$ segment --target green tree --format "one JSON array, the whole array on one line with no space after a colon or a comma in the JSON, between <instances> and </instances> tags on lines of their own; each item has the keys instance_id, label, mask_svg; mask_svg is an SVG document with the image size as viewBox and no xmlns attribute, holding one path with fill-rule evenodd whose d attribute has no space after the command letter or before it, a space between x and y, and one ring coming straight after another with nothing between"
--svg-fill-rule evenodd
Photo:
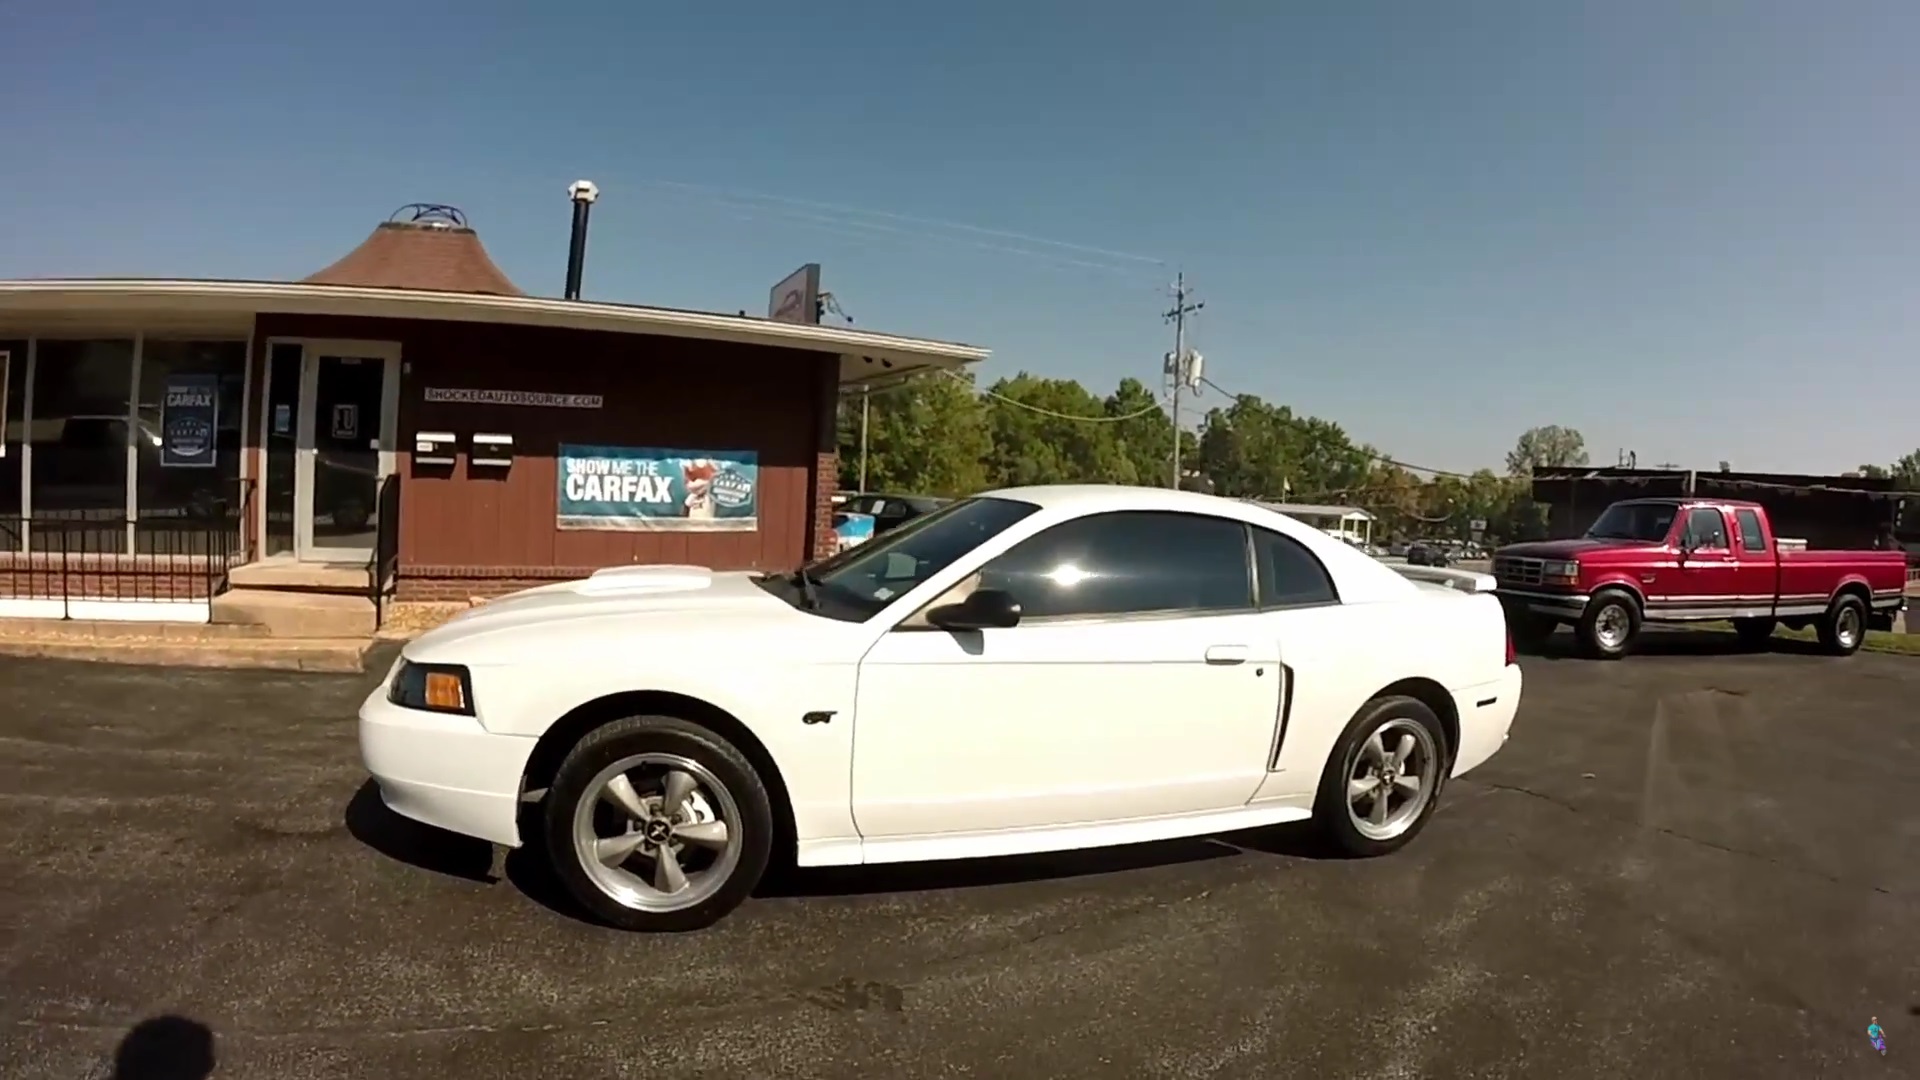
<instances>
[{"instance_id":1,"label":"green tree","mask_svg":"<svg viewBox=\"0 0 1920 1080\"><path fill-rule=\"evenodd\" d=\"M1113 482L1163 487L1171 482L1172 420L1160 406L1159 399L1144 383L1132 378L1124 378L1104 402L1104 415L1118 419L1109 425L1117 454L1118 473L1112 477Z\"/></svg>"},{"instance_id":2,"label":"green tree","mask_svg":"<svg viewBox=\"0 0 1920 1080\"><path fill-rule=\"evenodd\" d=\"M987 472L992 485L1003 486L1056 483L1111 483L1132 473L1113 430L1117 424L1102 422L1108 415L1106 404L1074 380L1046 379L1022 373L989 386L985 408L992 443L987 456Z\"/></svg>"},{"instance_id":3,"label":"green tree","mask_svg":"<svg viewBox=\"0 0 1920 1080\"><path fill-rule=\"evenodd\" d=\"M985 463L992 446L984 403L968 381L944 375L927 375L868 396L867 483L868 490L955 497L973 494L990 486ZM848 491L858 488L860 395L851 395L840 402L840 486Z\"/></svg>"},{"instance_id":4,"label":"green tree","mask_svg":"<svg viewBox=\"0 0 1920 1080\"><path fill-rule=\"evenodd\" d=\"M1557 425L1547 425L1529 429L1517 439L1514 450L1507 455L1506 462L1509 474L1516 477L1524 477L1540 469L1586 466L1589 462L1583 435L1578 430Z\"/></svg>"}]
</instances>

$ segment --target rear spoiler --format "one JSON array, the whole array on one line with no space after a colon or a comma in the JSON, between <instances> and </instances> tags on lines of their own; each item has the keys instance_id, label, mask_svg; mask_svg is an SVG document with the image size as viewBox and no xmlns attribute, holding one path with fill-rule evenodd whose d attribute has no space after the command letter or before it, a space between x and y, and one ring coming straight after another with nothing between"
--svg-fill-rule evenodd
<instances>
[{"instance_id":1,"label":"rear spoiler","mask_svg":"<svg viewBox=\"0 0 1920 1080\"><path fill-rule=\"evenodd\" d=\"M1466 593L1487 593L1495 590L1497 584L1494 576L1471 571L1437 567L1396 564L1392 568L1409 580L1439 585Z\"/></svg>"}]
</instances>

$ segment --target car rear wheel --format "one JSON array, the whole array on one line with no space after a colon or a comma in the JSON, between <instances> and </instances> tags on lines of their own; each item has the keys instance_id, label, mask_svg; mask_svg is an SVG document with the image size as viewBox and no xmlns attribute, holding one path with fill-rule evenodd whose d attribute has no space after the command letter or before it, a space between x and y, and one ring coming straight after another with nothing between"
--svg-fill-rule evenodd
<instances>
[{"instance_id":1,"label":"car rear wheel","mask_svg":"<svg viewBox=\"0 0 1920 1080\"><path fill-rule=\"evenodd\" d=\"M1390 696L1371 700L1346 728L1325 768L1316 798L1315 816L1326 837L1343 855L1374 858L1405 846L1423 829L1434 810L1452 756L1441 723L1429 707L1412 697Z\"/></svg>"},{"instance_id":2,"label":"car rear wheel","mask_svg":"<svg viewBox=\"0 0 1920 1080\"><path fill-rule=\"evenodd\" d=\"M1638 605L1631 596L1617 589L1598 592L1590 601L1576 628L1581 649L1591 658L1612 660L1625 656L1640 628L1641 618Z\"/></svg>"},{"instance_id":3,"label":"car rear wheel","mask_svg":"<svg viewBox=\"0 0 1920 1080\"><path fill-rule=\"evenodd\" d=\"M709 926L741 904L759 882L771 855L772 811L766 787L751 764L731 743L708 729L676 717L642 716L613 722L590 733L568 754L549 790L544 808L546 845L556 874L572 896L593 916L613 926L634 931L687 931Z\"/></svg>"},{"instance_id":4,"label":"car rear wheel","mask_svg":"<svg viewBox=\"0 0 1920 1080\"><path fill-rule=\"evenodd\" d=\"M1857 652L1864 642L1866 630L1866 608L1857 596L1843 595L1835 600L1818 627L1819 639L1824 649L1834 655L1847 656Z\"/></svg>"}]
</instances>

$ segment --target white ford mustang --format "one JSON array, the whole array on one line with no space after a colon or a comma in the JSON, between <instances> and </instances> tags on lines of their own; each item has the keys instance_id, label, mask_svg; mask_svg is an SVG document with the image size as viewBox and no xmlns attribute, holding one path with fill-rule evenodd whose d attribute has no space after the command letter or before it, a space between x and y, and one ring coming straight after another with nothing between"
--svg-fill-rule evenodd
<instances>
[{"instance_id":1,"label":"white ford mustang","mask_svg":"<svg viewBox=\"0 0 1920 1080\"><path fill-rule=\"evenodd\" d=\"M1006 490L960 501L794 574L727 573L686 566L627 566L497 599L415 640L359 712L361 752L388 805L403 816L503 845L545 845L561 880L592 914L624 929L671 930L705 927L742 903L776 853L802 867L980 857L1150 841L1315 819L1337 848L1364 857L1400 848L1427 823L1446 780L1487 760L1506 739L1523 683L1489 578L1457 571L1391 568L1308 526L1252 503L1155 489L1063 485Z\"/></svg>"}]
</instances>

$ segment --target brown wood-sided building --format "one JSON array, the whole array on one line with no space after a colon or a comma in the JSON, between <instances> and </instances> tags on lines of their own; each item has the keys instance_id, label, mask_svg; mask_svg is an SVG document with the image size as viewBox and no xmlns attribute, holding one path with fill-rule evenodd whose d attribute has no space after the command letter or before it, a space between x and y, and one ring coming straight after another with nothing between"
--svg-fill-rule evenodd
<instances>
[{"instance_id":1,"label":"brown wood-sided building","mask_svg":"<svg viewBox=\"0 0 1920 1080\"><path fill-rule=\"evenodd\" d=\"M971 364L987 356L981 348L801 322L529 296L500 272L462 217L442 212L386 222L338 262L297 283L154 279L0 281L0 368L4 368L4 450L0 452L0 614L105 618L189 618L226 584L226 567L306 567L365 572L398 599L464 599L587 574L616 563L686 563L722 569L789 569L834 549L831 499L837 476L835 405L844 388Z\"/></svg>"}]
</instances>

